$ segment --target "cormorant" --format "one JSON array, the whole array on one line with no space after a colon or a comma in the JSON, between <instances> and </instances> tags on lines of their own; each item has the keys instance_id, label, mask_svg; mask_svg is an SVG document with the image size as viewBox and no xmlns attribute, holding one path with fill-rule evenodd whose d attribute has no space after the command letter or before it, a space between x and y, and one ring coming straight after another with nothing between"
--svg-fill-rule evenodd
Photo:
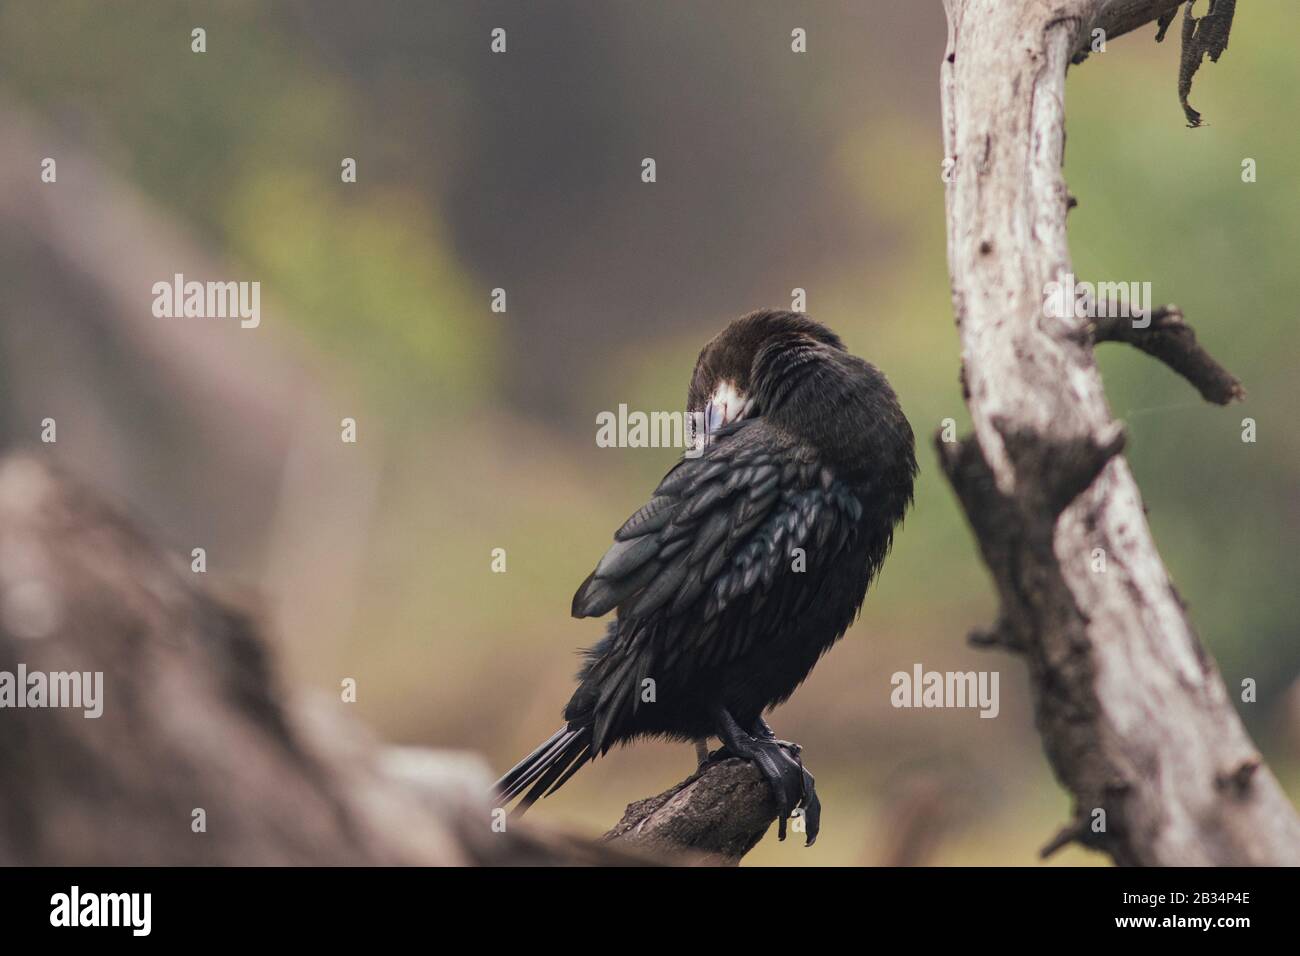
<instances>
[{"instance_id":1,"label":"cormorant","mask_svg":"<svg viewBox=\"0 0 1300 956\"><path fill-rule=\"evenodd\" d=\"M690 383L687 411L701 415L707 432L700 456L687 456L670 470L646 504L617 529L612 546L573 596L573 617L598 617L617 610L604 638L586 651L578 687L564 711L566 724L500 779L496 789L503 804L522 794L521 809L556 790L587 762L617 744L650 735L696 742L716 735L727 753L752 761L768 779L777 802L782 840L791 811L802 807L808 846L816 839L821 807L797 745L777 739L763 718L765 711L789 698L821 656L853 622L912 497L916 466L913 432L886 377L871 364L847 352L837 334L802 313L759 310L733 322L702 349Z\"/></svg>"}]
</instances>

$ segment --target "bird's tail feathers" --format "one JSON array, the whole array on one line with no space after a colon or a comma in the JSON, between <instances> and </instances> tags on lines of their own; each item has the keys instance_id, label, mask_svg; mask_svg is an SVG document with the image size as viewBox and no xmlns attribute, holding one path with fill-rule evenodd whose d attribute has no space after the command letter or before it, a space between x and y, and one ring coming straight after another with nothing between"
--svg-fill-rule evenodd
<instances>
[{"instance_id":1,"label":"bird's tail feathers","mask_svg":"<svg viewBox=\"0 0 1300 956\"><path fill-rule=\"evenodd\" d=\"M567 724L541 744L500 779L494 787L499 803L504 805L520 796L516 814L521 814L537 800L556 791L591 758L590 731L587 727L570 728Z\"/></svg>"}]
</instances>

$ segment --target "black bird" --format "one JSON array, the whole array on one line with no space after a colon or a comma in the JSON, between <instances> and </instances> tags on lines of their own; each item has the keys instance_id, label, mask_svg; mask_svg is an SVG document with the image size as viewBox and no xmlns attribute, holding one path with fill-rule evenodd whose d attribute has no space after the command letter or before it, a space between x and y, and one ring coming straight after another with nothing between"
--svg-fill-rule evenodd
<instances>
[{"instance_id":1,"label":"black bird","mask_svg":"<svg viewBox=\"0 0 1300 956\"><path fill-rule=\"evenodd\" d=\"M705 423L704 449L671 468L648 502L615 533L613 545L578 590L571 605L573 617L595 617L618 610L604 638L586 651L577 689L563 712L567 723L496 783L503 804L522 794L521 809L559 788L585 763L616 745L646 736L699 741L716 735L727 753L755 762L774 790L782 840L791 811L802 806L808 846L818 835L820 808L811 774L804 769L798 745L776 739L762 714L791 696L821 656L850 626L891 546L894 530L912 500L916 463L912 430L882 372L847 352L836 333L799 312L759 311L736 320L703 348L692 376L687 408Z\"/></svg>"}]
</instances>

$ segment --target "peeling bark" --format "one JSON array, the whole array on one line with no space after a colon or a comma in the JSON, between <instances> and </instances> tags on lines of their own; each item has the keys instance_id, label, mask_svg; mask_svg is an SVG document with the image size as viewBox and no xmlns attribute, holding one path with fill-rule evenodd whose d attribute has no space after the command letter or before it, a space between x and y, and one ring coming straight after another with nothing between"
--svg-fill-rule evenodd
<instances>
[{"instance_id":1,"label":"peeling bark","mask_svg":"<svg viewBox=\"0 0 1300 956\"><path fill-rule=\"evenodd\" d=\"M1239 721L1217 669L1197 638L1155 547L1135 482L1121 454L1124 432L1111 416L1093 355L1094 336L1131 342L1167 362L1214 399L1235 397L1240 386L1195 344L1171 312L1144 332L1044 315L1044 289L1072 274L1065 219L1072 201L1062 177L1066 69L1097 26L1113 37L1171 13L1168 0L1057 0L946 0L950 37L941 70L944 143L956 173L947 189L948 251L955 316L961 342L964 388L975 435L956 444L937 443L941 463L963 506L998 590L1002 610L997 624L975 641L1021 651L1028 665L1035 696L1035 716L1052 769L1074 799L1074 820L1048 844L1049 851L1073 840L1106 852L1121 865L1300 864L1300 820ZM1097 554L1104 555L1105 571L1093 571Z\"/></svg>"},{"instance_id":2,"label":"peeling bark","mask_svg":"<svg viewBox=\"0 0 1300 956\"><path fill-rule=\"evenodd\" d=\"M1237 0L1209 0L1209 9L1206 15L1198 19L1192 16L1193 3L1189 2L1184 9L1179 80L1179 98L1190 128L1202 126L1202 114L1193 108L1188 101L1194 77L1206 55L1215 63L1227 48ZM1167 20L1162 22L1161 37L1168 24Z\"/></svg>"},{"instance_id":3,"label":"peeling bark","mask_svg":"<svg viewBox=\"0 0 1300 956\"><path fill-rule=\"evenodd\" d=\"M1202 126L1202 115L1188 104L1193 79L1206 55L1215 63L1227 48L1237 0L1211 0L1207 14L1199 19L1191 15L1194 3L1184 0L1102 0L1092 28L1081 36L1081 42L1073 57L1073 63L1082 63L1090 54L1091 29L1102 28L1108 41L1153 22L1157 24L1156 42L1163 42L1180 6L1184 8L1178 85L1179 99L1190 127Z\"/></svg>"}]
</instances>

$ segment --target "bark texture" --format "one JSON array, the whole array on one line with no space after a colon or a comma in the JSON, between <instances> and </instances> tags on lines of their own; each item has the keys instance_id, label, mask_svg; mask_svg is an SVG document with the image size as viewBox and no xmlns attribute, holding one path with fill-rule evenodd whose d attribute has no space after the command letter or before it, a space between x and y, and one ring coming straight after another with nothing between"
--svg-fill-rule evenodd
<instances>
[{"instance_id":1,"label":"bark texture","mask_svg":"<svg viewBox=\"0 0 1300 956\"><path fill-rule=\"evenodd\" d=\"M752 764L736 758L706 763L697 773L661 794L630 804L620 822L603 837L607 841L616 841L660 857L683 854L685 861L704 864L734 865L761 840L778 814L769 786ZM802 832L797 818L791 822L792 838L798 843Z\"/></svg>"},{"instance_id":2,"label":"bark texture","mask_svg":"<svg viewBox=\"0 0 1300 956\"><path fill-rule=\"evenodd\" d=\"M1099 26L1111 38L1174 12L1167 0L946 0L950 38L940 74L946 156L956 160L947 190L948 250L955 316L961 342L963 388L975 435L958 443L937 442L940 459L972 526L1001 598L1000 620L975 641L1024 653L1034 686L1036 718L1051 766L1074 798L1074 820L1044 848L1046 853L1072 840L1107 852L1121 865L1300 864L1300 828L1295 811L1245 732L1214 664L1195 634L1152 540L1136 483L1122 456L1123 430L1111 417L1092 351L1099 337L1129 341L1184 373L1215 402L1239 397L1240 387L1168 315L1146 332L1095 327L1086 319L1046 317L1044 289L1072 273L1066 234L1066 213L1073 203L1062 177L1066 70ZM1098 554L1105 556L1105 572L1093 571Z\"/></svg>"}]
</instances>

